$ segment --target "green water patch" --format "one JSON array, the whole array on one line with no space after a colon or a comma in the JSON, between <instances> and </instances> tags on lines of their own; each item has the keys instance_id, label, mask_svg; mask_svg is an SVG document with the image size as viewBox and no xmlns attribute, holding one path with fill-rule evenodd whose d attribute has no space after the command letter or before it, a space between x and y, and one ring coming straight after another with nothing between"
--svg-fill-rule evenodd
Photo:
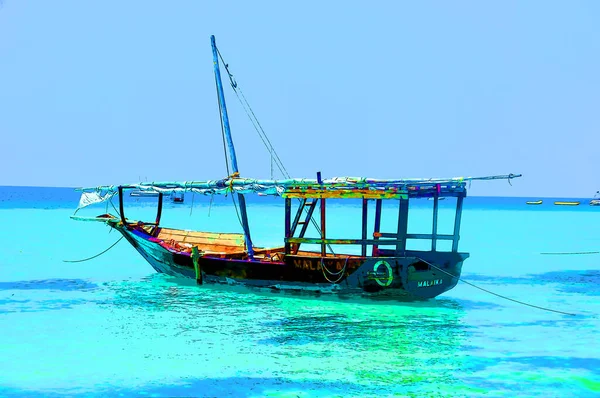
<instances>
[{"instance_id":1,"label":"green water patch","mask_svg":"<svg viewBox=\"0 0 600 398\"><path fill-rule=\"evenodd\" d=\"M56 279L32 280L8 282L0 282L0 290L47 290L70 291L78 290L87 291L98 288L97 284L81 279L62 279L58 278Z\"/></svg>"},{"instance_id":2,"label":"green water patch","mask_svg":"<svg viewBox=\"0 0 600 398\"><path fill-rule=\"evenodd\" d=\"M314 379L297 380L275 377L239 377L209 378L187 378L168 383L159 382L128 388L106 383L91 390L73 390L67 389L61 390L62 394L57 394L51 390L33 390L4 388L0 390L2 396L27 397L39 394L48 397L63 396L73 394L81 394L87 397L124 396L147 397L177 397L181 396L224 397L333 397L363 396L368 393L363 385L348 382L344 380L334 381L326 381ZM370 394L378 393L376 389L371 389Z\"/></svg>"}]
</instances>

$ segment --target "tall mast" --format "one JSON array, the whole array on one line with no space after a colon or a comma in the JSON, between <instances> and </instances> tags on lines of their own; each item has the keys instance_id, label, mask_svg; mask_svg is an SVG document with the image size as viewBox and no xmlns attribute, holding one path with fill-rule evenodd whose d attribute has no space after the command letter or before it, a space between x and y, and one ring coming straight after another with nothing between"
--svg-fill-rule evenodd
<instances>
[{"instance_id":1,"label":"tall mast","mask_svg":"<svg viewBox=\"0 0 600 398\"><path fill-rule=\"evenodd\" d=\"M214 69L220 108L221 119L224 129L230 160L232 167L233 173L239 173L236 156L230 129L228 116L219 67L218 52L215 41L214 35L211 35L211 43L213 55ZM238 192L238 198L244 232L245 240L249 258L252 259L254 253L250 233L244 195Z\"/></svg>"}]
</instances>

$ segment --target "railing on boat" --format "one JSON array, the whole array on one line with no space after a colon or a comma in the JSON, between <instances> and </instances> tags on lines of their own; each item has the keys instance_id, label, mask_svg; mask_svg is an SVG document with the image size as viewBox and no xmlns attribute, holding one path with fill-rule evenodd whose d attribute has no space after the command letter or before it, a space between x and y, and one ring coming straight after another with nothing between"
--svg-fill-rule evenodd
<instances>
[{"instance_id":1,"label":"railing on boat","mask_svg":"<svg viewBox=\"0 0 600 398\"><path fill-rule=\"evenodd\" d=\"M463 203L466 192L454 192L451 196L457 197L453 230L453 234L438 234L439 201L440 197L436 192L433 196L432 232L428 234L422 234L408 233L408 221L409 195L399 199L398 220L397 233L381 232L382 199L376 199L373 238L368 237L368 199L362 199L362 239L332 239L326 237L326 198L312 198L312 202L308 203L306 198L302 199L292 222L292 198L288 196L285 200L285 254L296 254L301 244L313 244L321 246L321 255L326 257L326 245L361 245L361 256L367 256L367 246L372 245L372 257L377 255L379 246L394 246L395 255L401 256L406 250L407 240L431 240L431 251L437 251L437 240L452 241L452 252L458 252L459 235ZM320 229L321 235L318 239L305 237L306 227L318 201L320 205L321 220ZM298 236L294 236L299 225L303 225ZM304 211L306 214L305 221L300 221Z\"/></svg>"}]
</instances>

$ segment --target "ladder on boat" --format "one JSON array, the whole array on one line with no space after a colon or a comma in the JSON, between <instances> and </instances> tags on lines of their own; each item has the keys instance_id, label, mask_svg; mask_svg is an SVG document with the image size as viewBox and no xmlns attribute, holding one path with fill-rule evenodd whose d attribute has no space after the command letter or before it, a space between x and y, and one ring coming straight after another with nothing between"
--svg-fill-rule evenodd
<instances>
[{"instance_id":1,"label":"ladder on boat","mask_svg":"<svg viewBox=\"0 0 600 398\"><path fill-rule=\"evenodd\" d=\"M303 238L306 232L308 225L311 220L318 201L318 199L311 199L310 201L305 198L300 200L300 204L294 220L291 227L290 232L290 237ZM296 243L292 245L291 254L297 254L299 250L300 243ZM298 236L295 236L296 230L301 224L301 227ZM305 216L303 220L300 219L305 212Z\"/></svg>"}]
</instances>

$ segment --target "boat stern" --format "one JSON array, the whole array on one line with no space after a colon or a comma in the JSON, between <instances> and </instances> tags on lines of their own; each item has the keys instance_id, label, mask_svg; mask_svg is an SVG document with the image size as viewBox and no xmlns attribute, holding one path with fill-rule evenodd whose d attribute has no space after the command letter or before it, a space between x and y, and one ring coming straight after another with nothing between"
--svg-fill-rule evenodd
<instances>
[{"instance_id":1,"label":"boat stern","mask_svg":"<svg viewBox=\"0 0 600 398\"><path fill-rule=\"evenodd\" d=\"M403 257L386 257L370 258L346 279L348 284L362 289L367 294L387 295L402 297L409 299L427 299L435 297L455 287L459 280L463 261L470 255L466 253L423 252L415 252Z\"/></svg>"}]
</instances>

